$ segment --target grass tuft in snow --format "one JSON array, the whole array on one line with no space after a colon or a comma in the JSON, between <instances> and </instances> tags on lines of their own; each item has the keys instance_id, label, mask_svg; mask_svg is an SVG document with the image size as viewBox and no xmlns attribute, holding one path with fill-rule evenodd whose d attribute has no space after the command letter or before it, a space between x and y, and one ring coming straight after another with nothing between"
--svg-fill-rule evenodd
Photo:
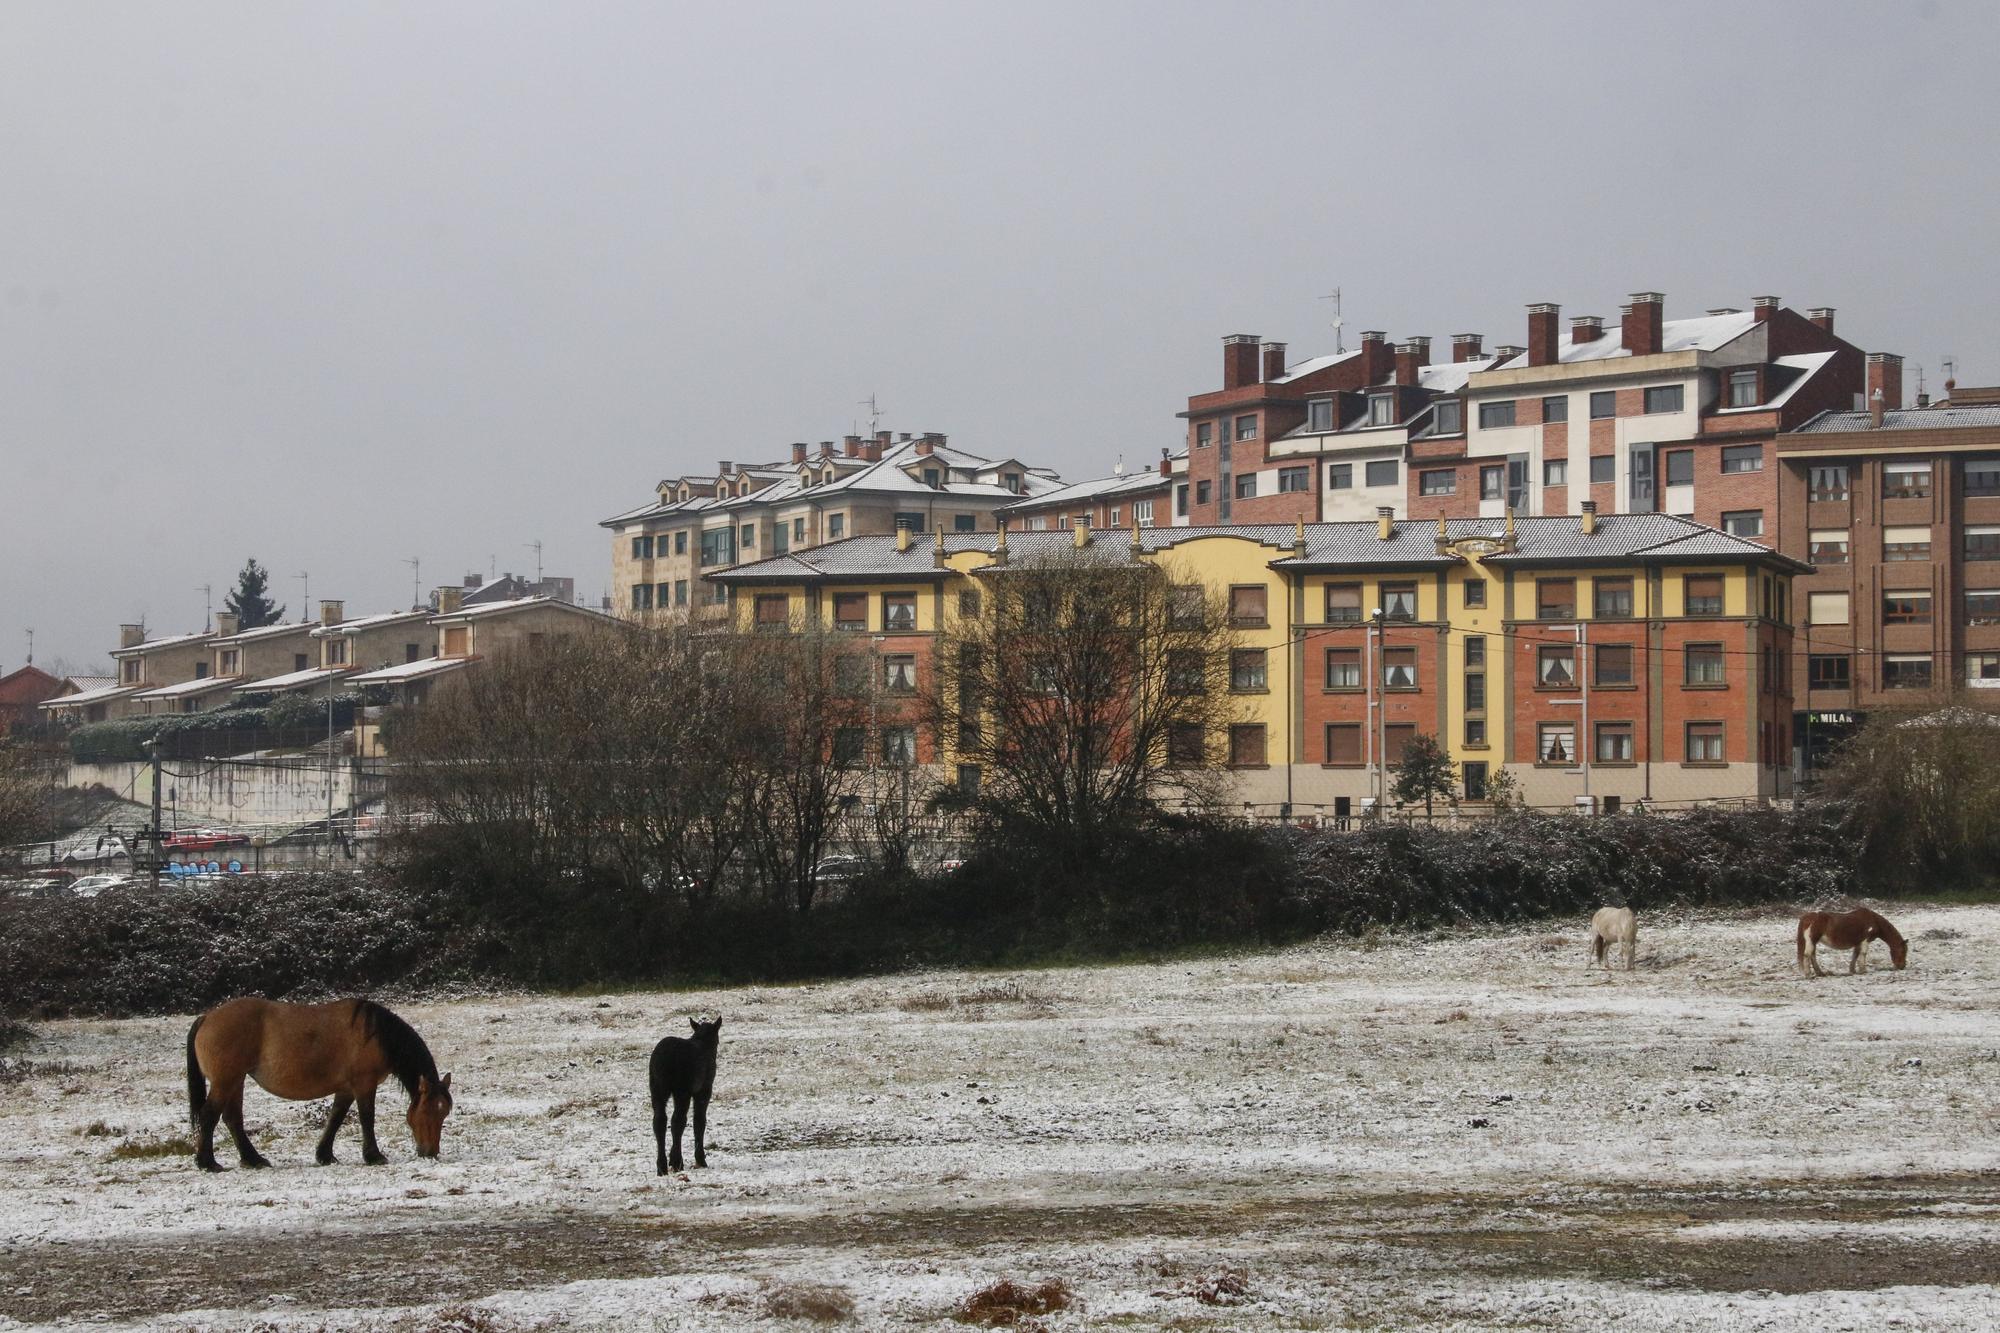
<instances>
[{"instance_id":1,"label":"grass tuft in snow","mask_svg":"<svg viewBox=\"0 0 2000 1333\"><path fill-rule=\"evenodd\" d=\"M958 1306L954 1316L958 1321L992 1327L1017 1327L1027 1320L1065 1310L1074 1302L1073 1292L1066 1282L1056 1278L1032 1287L1009 1279L1003 1279L966 1297Z\"/></svg>"},{"instance_id":2,"label":"grass tuft in snow","mask_svg":"<svg viewBox=\"0 0 2000 1333\"><path fill-rule=\"evenodd\" d=\"M854 1317L855 1299L845 1288L830 1284L810 1282L789 1282L772 1286L764 1294L762 1302L764 1314L775 1319L803 1320L821 1323L841 1322Z\"/></svg>"},{"instance_id":3,"label":"grass tuft in snow","mask_svg":"<svg viewBox=\"0 0 2000 1333\"><path fill-rule=\"evenodd\" d=\"M128 1139L119 1143L111 1150L110 1157L115 1160L147 1159L177 1156L192 1156L195 1151L195 1146L192 1140L184 1135L162 1139Z\"/></svg>"}]
</instances>

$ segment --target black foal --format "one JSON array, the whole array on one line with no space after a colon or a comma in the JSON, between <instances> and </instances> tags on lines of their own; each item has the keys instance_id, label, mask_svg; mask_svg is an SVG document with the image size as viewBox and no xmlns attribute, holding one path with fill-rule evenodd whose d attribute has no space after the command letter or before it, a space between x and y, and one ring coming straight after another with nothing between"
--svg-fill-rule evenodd
<instances>
[{"instance_id":1,"label":"black foal","mask_svg":"<svg viewBox=\"0 0 2000 1333\"><path fill-rule=\"evenodd\" d=\"M658 1175L683 1169L681 1145L691 1099L693 1103L695 1167L705 1168L705 1119L715 1077L721 1020L719 1016L706 1024L690 1018L692 1037L665 1037L656 1046L651 1057L649 1075ZM671 1096L673 1103L673 1144L670 1156L666 1146L666 1099Z\"/></svg>"}]
</instances>

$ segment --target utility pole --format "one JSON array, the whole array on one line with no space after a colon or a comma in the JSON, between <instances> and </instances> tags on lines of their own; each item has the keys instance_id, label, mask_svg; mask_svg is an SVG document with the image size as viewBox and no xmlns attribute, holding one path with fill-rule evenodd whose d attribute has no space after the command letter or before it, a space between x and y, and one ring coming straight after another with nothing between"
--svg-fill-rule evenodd
<instances>
[{"instance_id":1,"label":"utility pole","mask_svg":"<svg viewBox=\"0 0 2000 1333\"><path fill-rule=\"evenodd\" d=\"M1386 741L1386 700L1383 696L1380 664L1386 657L1385 610L1377 605L1372 609L1364 665L1368 682L1368 742L1371 794L1375 806L1374 817L1381 818L1385 797Z\"/></svg>"},{"instance_id":2,"label":"utility pole","mask_svg":"<svg viewBox=\"0 0 2000 1333\"><path fill-rule=\"evenodd\" d=\"M532 549L536 556L536 582L538 586L542 583L544 577L543 568L543 555L544 543L538 539L525 544L528 549Z\"/></svg>"},{"instance_id":3,"label":"utility pole","mask_svg":"<svg viewBox=\"0 0 2000 1333\"><path fill-rule=\"evenodd\" d=\"M162 787L163 775L158 739L147 742L146 748L150 752L152 775L151 810L152 822L150 837L152 848L150 860L150 880L152 890L157 893L163 856L162 815Z\"/></svg>"},{"instance_id":4,"label":"utility pole","mask_svg":"<svg viewBox=\"0 0 2000 1333\"><path fill-rule=\"evenodd\" d=\"M1336 287L1332 293L1321 296L1317 299L1333 301L1334 316L1331 323L1336 336L1336 354L1344 353L1344 344L1342 340L1342 330L1343 326L1341 289Z\"/></svg>"},{"instance_id":5,"label":"utility pole","mask_svg":"<svg viewBox=\"0 0 2000 1333\"><path fill-rule=\"evenodd\" d=\"M309 574L301 570L293 576L302 582L301 598L302 602L302 622L309 622L312 618L310 595Z\"/></svg>"},{"instance_id":6,"label":"utility pole","mask_svg":"<svg viewBox=\"0 0 2000 1333\"><path fill-rule=\"evenodd\" d=\"M401 561L411 567L413 572L413 594L411 606L413 610L419 609L419 602L421 581L420 572L420 558L414 556Z\"/></svg>"},{"instance_id":7,"label":"utility pole","mask_svg":"<svg viewBox=\"0 0 2000 1333\"><path fill-rule=\"evenodd\" d=\"M333 839L335 760L333 744L334 730L334 685L337 674L329 673L327 680L327 816L326 830L329 868L333 863Z\"/></svg>"},{"instance_id":8,"label":"utility pole","mask_svg":"<svg viewBox=\"0 0 2000 1333\"><path fill-rule=\"evenodd\" d=\"M34 640L35 630L30 626L26 631L27 648L26 665L32 666L34 659Z\"/></svg>"},{"instance_id":9,"label":"utility pole","mask_svg":"<svg viewBox=\"0 0 2000 1333\"><path fill-rule=\"evenodd\" d=\"M198 588L204 593L204 633L210 629L212 622L212 584L205 583Z\"/></svg>"}]
</instances>

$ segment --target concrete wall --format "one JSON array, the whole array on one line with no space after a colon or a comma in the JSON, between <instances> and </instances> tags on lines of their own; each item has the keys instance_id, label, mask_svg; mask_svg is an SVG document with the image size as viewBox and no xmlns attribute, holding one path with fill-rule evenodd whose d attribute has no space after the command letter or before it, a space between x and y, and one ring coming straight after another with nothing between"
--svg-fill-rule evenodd
<instances>
[{"instance_id":1,"label":"concrete wall","mask_svg":"<svg viewBox=\"0 0 2000 1333\"><path fill-rule=\"evenodd\" d=\"M328 771L323 765L277 766L270 761L177 760L166 762L162 808L169 822L185 826L208 823L234 825L298 825L326 818ZM134 802L149 806L154 796L150 763L70 764L66 782L73 787L102 786ZM351 810L356 800L355 765L343 760L333 771L333 801L336 814ZM380 795L383 778L365 766L360 776L360 797L364 802Z\"/></svg>"}]
</instances>

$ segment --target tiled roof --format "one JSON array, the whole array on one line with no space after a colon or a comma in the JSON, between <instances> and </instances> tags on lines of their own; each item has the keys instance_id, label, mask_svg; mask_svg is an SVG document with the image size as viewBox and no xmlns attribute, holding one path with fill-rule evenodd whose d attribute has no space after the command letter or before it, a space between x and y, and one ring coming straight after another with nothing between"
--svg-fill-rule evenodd
<instances>
[{"instance_id":1,"label":"tiled roof","mask_svg":"<svg viewBox=\"0 0 2000 1333\"><path fill-rule=\"evenodd\" d=\"M1051 490L1041 495L1027 497L995 510L996 514L1004 516L1026 509L1066 504L1111 495L1162 488L1171 484L1173 478L1150 470L1135 473L1121 474L1074 483Z\"/></svg>"},{"instance_id":2,"label":"tiled roof","mask_svg":"<svg viewBox=\"0 0 2000 1333\"><path fill-rule=\"evenodd\" d=\"M1806 567L1763 546L1684 519L1662 514L1600 515L1596 534L1584 536L1577 516L1524 517L1516 520L1516 550L1486 558L1500 564L1640 559L1673 560L1762 560ZM1273 567L1310 569L1325 566L1382 567L1443 567L1456 563L1456 557L1436 551L1436 523L1398 519L1386 541L1373 521L1306 524L1306 554L1301 561L1291 555L1297 529L1290 525L1141 528L1141 549L1152 554L1201 538L1236 537L1271 549ZM856 537L710 575L721 582L792 582L822 578L934 580L947 574L934 565L935 538L916 537L900 552L892 535ZM1075 549L1072 531L1008 533L1010 565L1067 557ZM1130 557L1130 530L1097 529L1084 557L1119 561ZM1446 522L1447 538L1504 537L1505 519L1459 519ZM997 533L946 534L946 553L995 550Z\"/></svg>"},{"instance_id":3,"label":"tiled roof","mask_svg":"<svg viewBox=\"0 0 2000 1333\"><path fill-rule=\"evenodd\" d=\"M137 693L139 687L114 684L95 688L45 701L40 706L45 709L70 708L108 701Z\"/></svg>"},{"instance_id":4,"label":"tiled roof","mask_svg":"<svg viewBox=\"0 0 2000 1333\"><path fill-rule=\"evenodd\" d=\"M1926 430L1987 428L2000 427L2000 405L1978 406L1888 410L1878 430ZM1869 411L1856 412L1825 412L1802 424L1794 433L1866 432L1871 430Z\"/></svg>"}]
</instances>

